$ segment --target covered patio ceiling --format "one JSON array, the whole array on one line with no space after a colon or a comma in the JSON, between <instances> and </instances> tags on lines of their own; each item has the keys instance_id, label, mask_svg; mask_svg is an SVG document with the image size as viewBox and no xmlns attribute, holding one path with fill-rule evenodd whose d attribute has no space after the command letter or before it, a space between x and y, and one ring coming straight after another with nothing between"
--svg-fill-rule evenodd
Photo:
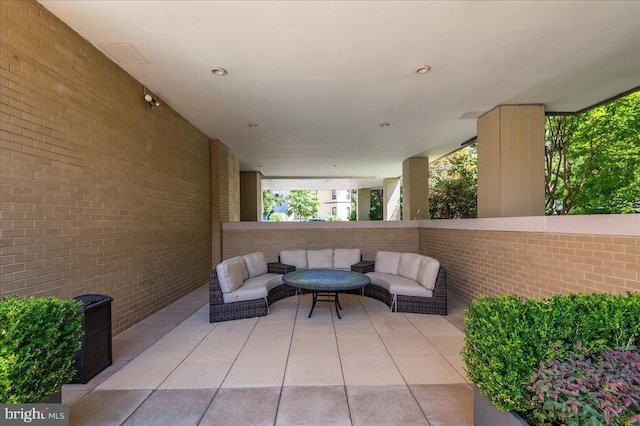
<instances>
[{"instance_id":1,"label":"covered patio ceiling","mask_svg":"<svg viewBox=\"0 0 640 426\"><path fill-rule=\"evenodd\" d=\"M402 160L415 155L436 158L454 150L476 134L476 117L500 104L544 104L547 111L576 111L640 85L640 1L529 1L507 2L481 1L124 1L38 0L42 4L149 89L161 103L160 109L167 104L210 137L222 140L240 161L242 171L262 171L264 188L289 188L342 189L380 186L383 178L400 176ZM222 67L229 73L223 77L212 74L211 67ZM415 70L425 64L432 68L427 74L418 74Z\"/></svg>"}]
</instances>

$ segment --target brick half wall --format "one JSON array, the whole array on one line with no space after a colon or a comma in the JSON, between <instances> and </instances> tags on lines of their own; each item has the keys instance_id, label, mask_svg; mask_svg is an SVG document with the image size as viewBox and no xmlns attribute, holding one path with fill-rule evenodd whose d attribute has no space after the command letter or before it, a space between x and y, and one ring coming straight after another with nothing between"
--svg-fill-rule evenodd
<instances>
[{"instance_id":1,"label":"brick half wall","mask_svg":"<svg viewBox=\"0 0 640 426\"><path fill-rule=\"evenodd\" d=\"M418 229L414 225L406 225L401 222L346 222L258 223L238 222L223 224L223 260L233 257L260 251L264 253L268 262L277 261L280 250L290 249L360 248L365 260L374 260L378 250L418 253Z\"/></svg>"},{"instance_id":2,"label":"brick half wall","mask_svg":"<svg viewBox=\"0 0 640 426\"><path fill-rule=\"evenodd\" d=\"M480 219L462 222L450 221L421 221L419 231L420 253L437 258L450 274L449 288L471 300L482 295L517 294L527 297L546 297L553 294L605 292L620 293L640 291L640 239L637 235L640 222L639 215L604 216L586 217L556 218L552 217L493 219L484 222ZM580 228L590 228L592 233L580 232L575 226L578 222ZM501 226L508 230L502 231L494 228ZM489 222L498 226L485 226ZM546 232L534 232L546 228Z\"/></svg>"}]
</instances>

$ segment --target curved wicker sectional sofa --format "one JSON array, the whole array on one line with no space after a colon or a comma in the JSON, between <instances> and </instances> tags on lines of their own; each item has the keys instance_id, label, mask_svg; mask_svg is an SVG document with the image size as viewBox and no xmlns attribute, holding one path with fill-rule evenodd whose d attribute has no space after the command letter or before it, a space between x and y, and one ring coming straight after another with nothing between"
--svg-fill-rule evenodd
<instances>
[{"instance_id":1,"label":"curved wicker sectional sofa","mask_svg":"<svg viewBox=\"0 0 640 426\"><path fill-rule=\"evenodd\" d=\"M284 250L280 253L279 262L265 263L263 253L255 253L226 260L210 272L210 323L261 316L269 314L269 305L284 298L298 294L298 289L282 282L282 275L297 269L326 268L350 270L366 274L371 278L371 284L360 289L347 292L374 298L386 304L392 311L443 315L447 315L447 283L446 272L435 259L410 253L378 252L375 261L362 261L359 249L327 249L323 250Z\"/></svg>"}]
</instances>

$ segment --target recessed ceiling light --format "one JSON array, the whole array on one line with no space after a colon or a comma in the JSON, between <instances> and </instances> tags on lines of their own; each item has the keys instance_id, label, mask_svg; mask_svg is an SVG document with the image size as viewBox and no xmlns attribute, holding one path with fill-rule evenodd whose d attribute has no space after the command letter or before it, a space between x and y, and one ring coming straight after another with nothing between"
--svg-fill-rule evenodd
<instances>
[{"instance_id":1,"label":"recessed ceiling light","mask_svg":"<svg viewBox=\"0 0 640 426\"><path fill-rule=\"evenodd\" d=\"M249 123L248 126L250 128L255 128L259 127L259 125L255 123Z\"/></svg>"},{"instance_id":2,"label":"recessed ceiling light","mask_svg":"<svg viewBox=\"0 0 640 426\"><path fill-rule=\"evenodd\" d=\"M227 75L227 70L221 67L213 67L212 69L211 67L211 72L215 75L219 76L223 76Z\"/></svg>"},{"instance_id":3,"label":"recessed ceiling light","mask_svg":"<svg viewBox=\"0 0 640 426\"><path fill-rule=\"evenodd\" d=\"M390 123L388 122L383 122L379 124L379 127L384 128L386 128L390 126Z\"/></svg>"},{"instance_id":4,"label":"recessed ceiling light","mask_svg":"<svg viewBox=\"0 0 640 426\"><path fill-rule=\"evenodd\" d=\"M432 68L428 65L423 65L419 67L418 67L415 72L418 74L424 74L428 73L431 69Z\"/></svg>"}]
</instances>

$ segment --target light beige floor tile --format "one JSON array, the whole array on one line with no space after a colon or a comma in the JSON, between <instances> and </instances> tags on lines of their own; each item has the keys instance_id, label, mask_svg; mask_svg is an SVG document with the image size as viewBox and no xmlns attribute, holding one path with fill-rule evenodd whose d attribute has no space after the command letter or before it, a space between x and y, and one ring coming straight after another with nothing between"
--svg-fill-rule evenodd
<instances>
[{"instance_id":1,"label":"light beige floor tile","mask_svg":"<svg viewBox=\"0 0 640 426\"><path fill-rule=\"evenodd\" d=\"M371 385L399 385L406 383L390 356L341 356L344 379L347 386Z\"/></svg>"},{"instance_id":2,"label":"light beige floor tile","mask_svg":"<svg viewBox=\"0 0 640 426\"><path fill-rule=\"evenodd\" d=\"M210 337L205 339L188 355L187 359L197 359L220 358L237 358L247 339L245 337L233 338L228 338L226 339L221 337L211 338Z\"/></svg>"},{"instance_id":3,"label":"light beige floor tile","mask_svg":"<svg viewBox=\"0 0 640 426\"><path fill-rule=\"evenodd\" d=\"M375 299L367 297L360 297L360 301L362 305L366 312L370 313L381 312L390 312L390 307L384 303Z\"/></svg>"},{"instance_id":4,"label":"light beige floor tile","mask_svg":"<svg viewBox=\"0 0 640 426\"><path fill-rule=\"evenodd\" d=\"M355 335L345 336L341 335L337 336L338 345L338 349L341 357L348 356L389 356L387 349L378 335L371 335L365 334L363 335Z\"/></svg>"},{"instance_id":5,"label":"light beige floor tile","mask_svg":"<svg viewBox=\"0 0 640 426\"><path fill-rule=\"evenodd\" d=\"M215 324L211 324L207 322L186 322L180 324L165 336L165 338L191 338L202 339L208 335L215 327Z\"/></svg>"},{"instance_id":6,"label":"light beige floor tile","mask_svg":"<svg viewBox=\"0 0 640 426\"><path fill-rule=\"evenodd\" d=\"M291 339L291 335L267 335L258 337L254 337L253 335L249 338L240 352L239 357L279 356L287 356L290 349Z\"/></svg>"},{"instance_id":7,"label":"light beige floor tile","mask_svg":"<svg viewBox=\"0 0 640 426\"><path fill-rule=\"evenodd\" d=\"M335 321L334 323L335 331L336 335L351 336L349 335L378 334L373 324L368 317L363 317L361 318L344 320L342 321Z\"/></svg>"},{"instance_id":8,"label":"light beige floor tile","mask_svg":"<svg viewBox=\"0 0 640 426\"><path fill-rule=\"evenodd\" d=\"M157 360L145 362L135 359L125 366L95 389L102 390L146 389L155 389L168 377L179 364L179 361L167 360Z\"/></svg>"},{"instance_id":9,"label":"light beige floor tile","mask_svg":"<svg viewBox=\"0 0 640 426\"><path fill-rule=\"evenodd\" d=\"M137 357L134 361L144 362L159 361L175 361L176 365L188 355L201 341L201 339L175 338L164 338L153 345Z\"/></svg>"},{"instance_id":10,"label":"light beige floor tile","mask_svg":"<svg viewBox=\"0 0 640 426\"><path fill-rule=\"evenodd\" d=\"M290 356L287 364L284 383L285 386L321 386L344 385L344 383L339 356Z\"/></svg>"},{"instance_id":11,"label":"light beige floor tile","mask_svg":"<svg viewBox=\"0 0 640 426\"><path fill-rule=\"evenodd\" d=\"M245 319L232 321L228 321L217 323L213 330L209 333L208 338L213 338L217 337L226 338L248 337L257 323L258 319L256 318L251 318L249 319Z\"/></svg>"},{"instance_id":12,"label":"light beige floor tile","mask_svg":"<svg viewBox=\"0 0 640 426\"><path fill-rule=\"evenodd\" d=\"M427 337L429 341L443 356L452 355L459 355L464 345L464 335L431 335Z\"/></svg>"},{"instance_id":13,"label":"light beige floor tile","mask_svg":"<svg viewBox=\"0 0 640 426\"><path fill-rule=\"evenodd\" d=\"M439 353L433 345L420 333L417 331L410 333L390 333L380 334L381 339L392 356L401 355L438 355Z\"/></svg>"},{"instance_id":14,"label":"light beige floor tile","mask_svg":"<svg viewBox=\"0 0 640 426\"><path fill-rule=\"evenodd\" d=\"M289 320L290 321L265 321L261 318L256 325L251 334L251 336L261 336L284 335L291 335L293 331L293 321Z\"/></svg>"},{"instance_id":15,"label":"light beige floor tile","mask_svg":"<svg viewBox=\"0 0 640 426\"><path fill-rule=\"evenodd\" d=\"M408 319L414 324L416 328L426 336L435 335L461 335L464 333L450 323L443 317L435 315L405 314Z\"/></svg>"},{"instance_id":16,"label":"light beige floor tile","mask_svg":"<svg viewBox=\"0 0 640 426\"><path fill-rule=\"evenodd\" d=\"M283 382L287 356L261 356L259 357L252 357L238 358L232 367L222 385L221 388L246 387L262 387L281 386Z\"/></svg>"},{"instance_id":17,"label":"light beige floor tile","mask_svg":"<svg viewBox=\"0 0 640 426\"><path fill-rule=\"evenodd\" d=\"M394 360L398 367L407 384L442 384L465 383L467 382L446 359L441 356L394 356Z\"/></svg>"},{"instance_id":18,"label":"light beige floor tile","mask_svg":"<svg viewBox=\"0 0 640 426\"><path fill-rule=\"evenodd\" d=\"M463 360L462 355L449 355L445 357L445 358L467 382L471 383L471 382L467 375L466 370L466 365Z\"/></svg>"},{"instance_id":19,"label":"light beige floor tile","mask_svg":"<svg viewBox=\"0 0 640 426\"><path fill-rule=\"evenodd\" d=\"M404 315L396 313L383 314L375 315L371 317L372 322L378 333L409 333L417 330L416 328Z\"/></svg>"},{"instance_id":20,"label":"light beige floor tile","mask_svg":"<svg viewBox=\"0 0 640 426\"><path fill-rule=\"evenodd\" d=\"M339 355L335 336L330 334L294 333L291 343L290 356L326 356L330 355L335 356Z\"/></svg>"},{"instance_id":21,"label":"light beige floor tile","mask_svg":"<svg viewBox=\"0 0 640 426\"><path fill-rule=\"evenodd\" d=\"M334 330L333 322L330 318L328 319L325 318L321 320L313 319L314 318L308 319L306 317L301 319L299 317L296 321L294 329L294 333L319 334L329 334L333 335L335 333Z\"/></svg>"},{"instance_id":22,"label":"light beige floor tile","mask_svg":"<svg viewBox=\"0 0 640 426\"><path fill-rule=\"evenodd\" d=\"M235 360L234 358L212 358L210 359L188 359L182 362L159 387L161 389L185 389L208 388L219 388L229 371Z\"/></svg>"}]
</instances>

